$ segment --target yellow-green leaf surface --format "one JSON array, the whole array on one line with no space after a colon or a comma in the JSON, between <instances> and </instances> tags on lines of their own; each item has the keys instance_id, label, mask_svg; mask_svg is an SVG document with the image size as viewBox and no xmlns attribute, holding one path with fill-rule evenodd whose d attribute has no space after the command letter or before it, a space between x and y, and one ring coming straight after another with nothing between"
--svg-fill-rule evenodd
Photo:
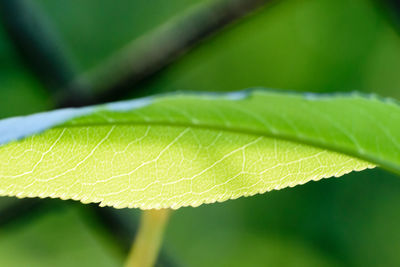
<instances>
[{"instance_id":1,"label":"yellow-green leaf surface","mask_svg":"<svg viewBox=\"0 0 400 267\"><path fill-rule=\"evenodd\" d=\"M94 202L119 208L128 207L139 207L143 209L192 206L246 196L305 183L311 180L343 175L354 170L361 170L379 165L386 169L400 173L400 107L395 101L357 94L345 95L286 94L258 89L257 90L224 94L195 94L179 93L78 109L66 109L0 121L0 195L23 197L48 197L79 200L85 203Z\"/></svg>"}]
</instances>

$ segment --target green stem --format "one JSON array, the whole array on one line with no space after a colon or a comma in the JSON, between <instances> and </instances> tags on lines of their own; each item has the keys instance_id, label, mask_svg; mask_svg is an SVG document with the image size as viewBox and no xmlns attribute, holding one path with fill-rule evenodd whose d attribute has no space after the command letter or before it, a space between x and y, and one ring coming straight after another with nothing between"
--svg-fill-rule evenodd
<instances>
[{"instance_id":1,"label":"green stem","mask_svg":"<svg viewBox=\"0 0 400 267\"><path fill-rule=\"evenodd\" d=\"M138 233L125 263L125 267L152 267L156 261L158 254L158 252L162 242L162 238L166 224L169 218L170 210L166 209L160 210L153 210L143 211L140 224Z\"/></svg>"}]
</instances>

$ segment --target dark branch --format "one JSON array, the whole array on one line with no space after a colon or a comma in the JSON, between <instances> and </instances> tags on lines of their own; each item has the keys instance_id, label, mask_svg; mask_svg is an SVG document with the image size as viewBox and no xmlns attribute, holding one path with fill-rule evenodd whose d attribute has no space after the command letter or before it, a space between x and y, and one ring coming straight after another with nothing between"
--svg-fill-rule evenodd
<instances>
[{"instance_id":1,"label":"dark branch","mask_svg":"<svg viewBox=\"0 0 400 267\"><path fill-rule=\"evenodd\" d=\"M271 1L272 0L224 0L210 3L203 4L191 10L182 16L167 23L144 37L134 41L124 49L112 57L99 67L87 73L74 82L81 83L81 79L91 81L96 95L92 97L92 102L84 104L91 104L119 99L131 91L134 86L143 81L151 77L171 63L175 61L186 52L205 39L253 11ZM61 106L68 106L72 103L67 96Z\"/></svg>"},{"instance_id":2,"label":"dark branch","mask_svg":"<svg viewBox=\"0 0 400 267\"><path fill-rule=\"evenodd\" d=\"M26 199L18 199L13 201L9 204L1 208L0 211L1 216L0 217L0 227L2 227L16 220L17 219L24 219L24 218L32 216L32 214L36 212L43 203L43 200L38 198L32 199L28 198Z\"/></svg>"},{"instance_id":3,"label":"dark branch","mask_svg":"<svg viewBox=\"0 0 400 267\"><path fill-rule=\"evenodd\" d=\"M26 0L0 0L0 14L6 29L22 59L27 65L53 94L59 107L90 105L119 99L131 91L134 86L148 79L184 54L205 39L272 0L222 0L197 6L182 16L170 21L146 36L132 42L127 48L122 50L99 67L83 75L79 76L70 62L60 39L47 20L33 2Z\"/></svg>"},{"instance_id":4,"label":"dark branch","mask_svg":"<svg viewBox=\"0 0 400 267\"><path fill-rule=\"evenodd\" d=\"M0 18L5 29L9 37L20 56L22 61L51 92L56 98L61 90L66 90L71 99L87 98L86 90L83 89L82 83L75 84L73 88L66 88L69 83L75 78L77 74L73 65L70 60L70 55L67 54L62 42L56 31L52 29L51 24L40 10L39 10L34 1L24 0L0 0Z\"/></svg>"},{"instance_id":5,"label":"dark branch","mask_svg":"<svg viewBox=\"0 0 400 267\"><path fill-rule=\"evenodd\" d=\"M400 33L400 1L398 0L386 0L381 2L379 1L378 1L377 5L384 5L384 7L385 11L388 15L395 29Z\"/></svg>"}]
</instances>

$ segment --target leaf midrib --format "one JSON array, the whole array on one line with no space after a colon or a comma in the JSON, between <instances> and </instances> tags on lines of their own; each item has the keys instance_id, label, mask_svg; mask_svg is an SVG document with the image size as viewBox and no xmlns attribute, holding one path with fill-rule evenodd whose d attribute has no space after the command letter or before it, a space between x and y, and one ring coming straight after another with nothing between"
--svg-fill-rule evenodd
<instances>
[{"instance_id":1,"label":"leaf midrib","mask_svg":"<svg viewBox=\"0 0 400 267\"><path fill-rule=\"evenodd\" d=\"M261 136L269 138L274 138L301 144L321 149L325 149L334 152L343 154L373 163L389 171L400 174L400 167L393 163L367 154L354 153L354 151L348 149L330 145L322 142L314 141L309 139L281 133L275 133L260 131L253 129L242 128L238 127L222 126L201 123L197 124L193 124L181 122L151 121L126 121L122 122L115 122L93 123L63 124L54 127L51 129L58 128L77 128L98 127L102 127L115 125L118 126L133 126L138 125L143 126L149 126L153 125L155 126L176 127L185 128L183 127L191 128L215 131L220 131L257 136Z\"/></svg>"}]
</instances>

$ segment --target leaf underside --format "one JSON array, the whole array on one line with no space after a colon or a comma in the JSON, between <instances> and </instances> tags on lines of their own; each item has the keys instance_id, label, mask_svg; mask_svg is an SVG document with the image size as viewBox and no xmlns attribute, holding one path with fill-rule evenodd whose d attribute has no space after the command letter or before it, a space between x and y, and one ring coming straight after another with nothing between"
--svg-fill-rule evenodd
<instances>
[{"instance_id":1,"label":"leaf underside","mask_svg":"<svg viewBox=\"0 0 400 267\"><path fill-rule=\"evenodd\" d=\"M98 202L103 206L123 207L156 208L178 208L184 206L194 206L246 196L305 183L311 180L343 175L354 170L361 170L378 165L398 173L400 169L399 140L400 110L399 105L393 101L357 95L337 96L327 96L287 94L262 90L229 94L175 94L81 109L63 110L64 120L57 119L52 125L50 118L60 117L58 111L0 121L0 195L23 197L48 197L79 200L85 203ZM22 129L20 125L33 125L36 130Z\"/></svg>"}]
</instances>

